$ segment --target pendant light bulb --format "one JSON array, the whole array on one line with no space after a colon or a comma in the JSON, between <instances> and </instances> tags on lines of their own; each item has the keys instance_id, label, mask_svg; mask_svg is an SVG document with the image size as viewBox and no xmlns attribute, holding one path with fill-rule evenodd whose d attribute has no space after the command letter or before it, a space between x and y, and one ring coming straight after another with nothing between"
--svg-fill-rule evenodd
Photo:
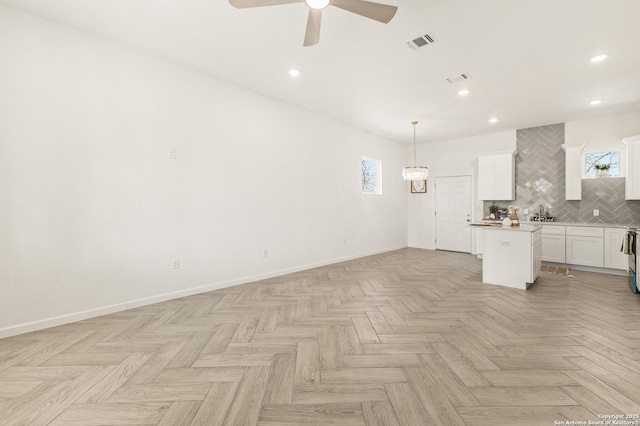
<instances>
[{"instance_id":1,"label":"pendant light bulb","mask_svg":"<svg viewBox=\"0 0 640 426\"><path fill-rule=\"evenodd\" d=\"M416 126L418 123L416 120L411 123L413 126L413 134L414 156L414 166L408 166L403 169L403 176L404 180L419 181L423 181L427 179L428 173L428 168L424 166L417 166L416 155Z\"/></svg>"}]
</instances>

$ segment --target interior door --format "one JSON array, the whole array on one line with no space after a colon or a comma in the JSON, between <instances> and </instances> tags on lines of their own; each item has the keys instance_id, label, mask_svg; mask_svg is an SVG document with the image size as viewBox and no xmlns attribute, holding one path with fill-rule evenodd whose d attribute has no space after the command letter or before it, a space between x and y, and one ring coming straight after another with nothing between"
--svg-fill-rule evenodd
<instances>
[{"instance_id":1,"label":"interior door","mask_svg":"<svg viewBox=\"0 0 640 426\"><path fill-rule=\"evenodd\" d=\"M471 230L469 226L471 210L471 180L470 176L458 176L456 177L442 177L436 178L435 190L436 194L436 249L470 253L471 249Z\"/></svg>"}]
</instances>

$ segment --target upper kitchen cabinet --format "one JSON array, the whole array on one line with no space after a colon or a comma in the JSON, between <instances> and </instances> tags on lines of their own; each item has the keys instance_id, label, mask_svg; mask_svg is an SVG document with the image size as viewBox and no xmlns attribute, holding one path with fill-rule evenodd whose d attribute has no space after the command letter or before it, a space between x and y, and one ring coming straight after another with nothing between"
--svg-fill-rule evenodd
<instances>
[{"instance_id":1,"label":"upper kitchen cabinet","mask_svg":"<svg viewBox=\"0 0 640 426\"><path fill-rule=\"evenodd\" d=\"M496 152L478 157L478 198L481 200L515 200L515 156L518 151L512 150Z\"/></svg>"},{"instance_id":2,"label":"upper kitchen cabinet","mask_svg":"<svg viewBox=\"0 0 640 426\"><path fill-rule=\"evenodd\" d=\"M585 145L583 142L578 144L563 144L562 147L565 151L565 200L581 200L582 176L582 151Z\"/></svg>"},{"instance_id":3,"label":"upper kitchen cabinet","mask_svg":"<svg viewBox=\"0 0 640 426\"><path fill-rule=\"evenodd\" d=\"M622 141L626 147L626 159L627 171L625 183L625 200L640 200L640 135L623 139Z\"/></svg>"}]
</instances>

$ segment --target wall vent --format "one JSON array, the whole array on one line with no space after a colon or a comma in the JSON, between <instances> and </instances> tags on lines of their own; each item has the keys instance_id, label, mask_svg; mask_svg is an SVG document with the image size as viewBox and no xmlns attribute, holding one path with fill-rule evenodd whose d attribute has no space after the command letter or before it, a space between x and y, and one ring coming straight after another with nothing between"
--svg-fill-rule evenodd
<instances>
[{"instance_id":1,"label":"wall vent","mask_svg":"<svg viewBox=\"0 0 640 426\"><path fill-rule=\"evenodd\" d=\"M430 32L419 37L407 42L408 47L415 50L416 49L435 43L436 41L435 37Z\"/></svg>"},{"instance_id":2,"label":"wall vent","mask_svg":"<svg viewBox=\"0 0 640 426\"><path fill-rule=\"evenodd\" d=\"M471 78L469 74L467 73L462 73L457 75L447 78L447 80L450 84L454 84L458 83L463 82L470 79Z\"/></svg>"}]
</instances>

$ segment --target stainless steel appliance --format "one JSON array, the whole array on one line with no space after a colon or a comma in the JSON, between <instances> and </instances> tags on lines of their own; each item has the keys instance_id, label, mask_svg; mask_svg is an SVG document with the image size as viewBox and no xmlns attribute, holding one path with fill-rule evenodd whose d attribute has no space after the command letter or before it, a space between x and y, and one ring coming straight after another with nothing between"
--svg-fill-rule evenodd
<instances>
[{"instance_id":1,"label":"stainless steel appliance","mask_svg":"<svg viewBox=\"0 0 640 426\"><path fill-rule=\"evenodd\" d=\"M639 293L637 280L638 258L636 254L638 251L638 243L639 241L638 234L640 230L633 229L629 229L626 236L629 249L629 284L631 288L634 293Z\"/></svg>"}]
</instances>

